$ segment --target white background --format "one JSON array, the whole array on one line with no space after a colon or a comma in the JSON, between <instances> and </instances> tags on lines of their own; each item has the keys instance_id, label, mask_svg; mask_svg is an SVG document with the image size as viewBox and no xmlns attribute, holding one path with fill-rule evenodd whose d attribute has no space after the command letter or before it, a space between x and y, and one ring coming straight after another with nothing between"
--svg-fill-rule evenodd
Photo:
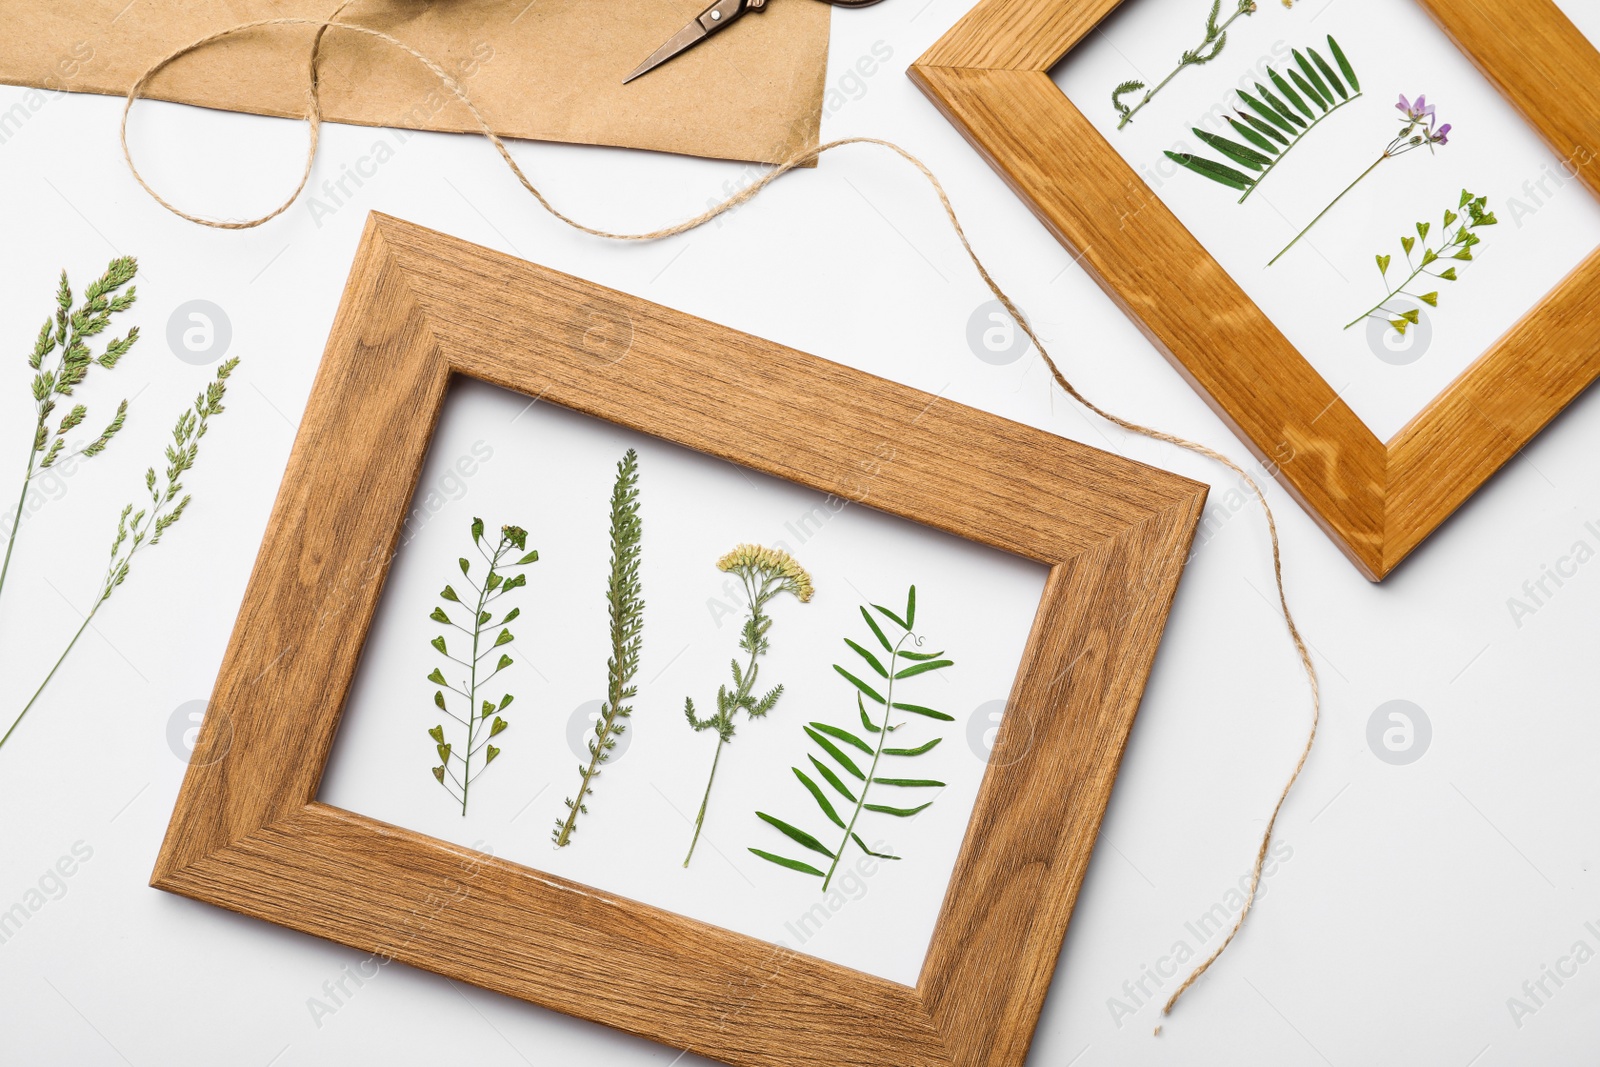
<instances>
[{"instance_id":1,"label":"white background","mask_svg":"<svg viewBox=\"0 0 1600 1067\"><path fill-rule=\"evenodd\" d=\"M783 182L721 224L659 244L613 246L570 232L537 210L482 143L462 137L414 135L334 214L314 221L305 203L265 228L234 234L192 228L160 210L128 178L114 140L118 100L50 97L0 147L0 185L9 208L0 313L13 383L0 392L0 428L20 468L29 416L23 359L63 265L80 285L118 251L141 256L140 344L122 367L85 392L98 416L135 393L135 418L112 452L72 476L26 528L0 622L5 689L20 706L89 598L116 512L207 371L177 360L164 341L168 317L187 300L210 299L226 311L243 365L190 483L197 502L168 540L145 557L0 760L0 906L21 900L78 841L94 854L0 951L6 1064L326 1064L355 1061L666 1065L695 1058L393 965L317 1023L307 1004L361 954L147 889L145 883L183 771L181 709L209 693L366 211L377 208L1217 485L1206 529L1183 582L1034 1043L1034 1064L1490 1064L1590 1062L1600 1041L1600 964L1590 959L1517 1023L1507 1002L1599 925L1594 632L1600 605L1600 567L1586 563L1518 620L1507 604L1582 541L1600 548L1597 398L1584 396L1379 587L1365 582L1282 491L1268 489L1284 534L1288 588L1324 679L1325 713L1319 745L1278 826L1290 850L1233 948L1152 1038L1158 1006L1125 991L1238 882L1307 725L1308 697L1273 605L1264 524L1207 463L1097 424L1051 390L1033 359L997 366L974 357L967 321L988 299L915 173L883 151L852 147ZM964 0L901 0L836 16L824 135L887 134L919 154L943 177L978 246L1081 388L1112 409L1243 457L1244 450L900 73L965 11ZM298 173L299 126L146 104L134 118L135 144L151 178L189 207L238 216L271 206ZM572 147L520 146L516 153L562 208L603 226L649 228L694 212L754 174L735 165ZM1409 766L1380 761L1367 741L1368 718L1392 699L1413 700L1432 721L1432 746ZM328 127L314 183L398 140L386 131ZM867 77L851 71L881 40L893 58ZM1599 38L1594 12L1565 2ZM4 89L0 108L29 98Z\"/></svg>"}]
</instances>

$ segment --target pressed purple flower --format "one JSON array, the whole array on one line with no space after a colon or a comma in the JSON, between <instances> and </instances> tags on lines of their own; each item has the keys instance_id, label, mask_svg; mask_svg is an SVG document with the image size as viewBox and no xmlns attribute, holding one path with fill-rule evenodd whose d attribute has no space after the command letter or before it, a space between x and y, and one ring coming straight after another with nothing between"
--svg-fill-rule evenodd
<instances>
[{"instance_id":1,"label":"pressed purple flower","mask_svg":"<svg viewBox=\"0 0 1600 1067\"><path fill-rule=\"evenodd\" d=\"M1402 93L1396 106L1406 117L1407 121L1416 124L1426 123L1431 125L1435 112L1435 107L1427 104L1425 94L1420 94L1413 103Z\"/></svg>"},{"instance_id":2,"label":"pressed purple flower","mask_svg":"<svg viewBox=\"0 0 1600 1067\"><path fill-rule=\"evenodd\" d=\"M1445 123L1429 134L1429 141L1440 146L1448 144L1448 135L1453 126L1449 123Z\"/></svg>"}]
</instances>

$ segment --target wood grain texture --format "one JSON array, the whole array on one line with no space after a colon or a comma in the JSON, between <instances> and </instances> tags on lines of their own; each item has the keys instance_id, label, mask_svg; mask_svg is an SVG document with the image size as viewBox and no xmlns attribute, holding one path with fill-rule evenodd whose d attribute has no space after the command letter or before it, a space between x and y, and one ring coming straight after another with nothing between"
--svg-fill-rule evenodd
<instances>
[{"instance_id":1,"label":"wood grain texture","mask_svg":"<svg viewBox=\"0 0 1600 1067\"><path fill-rule=\"evenodd\" d=\"M370 217L151 884L740 1066L815 1067L817 1048L847 1067L1016 1067L1023 1062L1206 494L1203 485L383 216ZM1051 572L974 814L918 986L907 987L316 802L315 792L451 376L468 375L1048 564ZM316 639L329 626L341 640Z\"/></svg>"},{"instance_id":2,"label":"wood grain texture","mask_svg":"<svg viewBox=\"0 0 1600 1067\"><path fill-rule=\"evenodd\" d=\"M912 79L1090 273L1099 284L1370 580L1381 580L1600 373L1600 263L1592 256L1386 444L1374 435L1052 81L1048 71L1121 0L984 0L909 69ZM1600 55L1550 0L1418 0L1590 189L1600 192ZM1162 265L1186 263L1180 284Z\"/></svg>"}]
</instances>

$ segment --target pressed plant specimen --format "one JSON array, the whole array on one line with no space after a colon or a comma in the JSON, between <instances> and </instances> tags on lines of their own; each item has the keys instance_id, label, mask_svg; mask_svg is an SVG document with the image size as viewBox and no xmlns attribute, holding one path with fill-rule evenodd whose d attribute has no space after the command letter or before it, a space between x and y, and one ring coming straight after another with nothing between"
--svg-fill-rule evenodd
<instances>
[{"instance_id":1,"label":"pressed plant specimen","mask_svg":"<svg viewBox=\"0 0 1600 1067\"><path fill-rule=\"evenodd\" d=\"M514 699L508 691L498 702L480 699L489 682L514 662L508 654L501 652L493 668L482 674L482 661L515 639L507 625L520 616L520 608L513 607L496 621L488 607L527 583L525 572L508 577L508 572L538 561L538 550L526 551L526 530L512 525L502 526L498 542L486 541L484 520L474 517L470 529L473 546L488 565L481 584L471 578L472 563L464 556L457 561L463 580L475 595L469 626L456 621L441 607L436 605L429 619L462 631L471 641L465 660L451 653L444 634L434 637L430 643L439 654L466 672L459 686L452 684L437 666L427 677L436 686L434 706L465 728L465 740L459 750L447 738L442 722L428 731L440 762L432 770L433 777L460 804L463 817L467 814L470 786L502 751L490 742L509 727L502 714ZM468 607L449 583L439 595L444 600L463 608ZM464 700L463 714L457 714L443 693L447 689ZM472 762L482 753L483 759L475 773ZM498 627L500 632L491 639L487 635Z\"/></svg>"},{"instance_id":2,"label":"pressed plant specimen","mask_svg":"<svg viewBox=\"0 0 1600 1067\"><path fill-rule=\"evenodd\" d=\"M739 648L747 654L747 662L742 669L736 656L731 661L733 687L719 686L716 713L704 719L698 718L692 698L686 698L685 715L694 731L715 730L718 739L710 774L696 819L693 838L683 865L688 866L701 833L722 749L734 738L735 715L743 709L752 720L770 713L783 692L783 685L775 686L758 699L754 694L759 667L758 658L768 652L771 621L764 608L774 597L787 592L803 603L809 602L814 592L811 577L800 564L784 551L742 543L718 560L718 569L739 576L747 598L749 614L742 627Z\"/></svg>"},{"instance_id":3,"label":"pressed plant specimen","mask_svg":"<svg viewBox=\"0 0 1600 1067\"><path fill-rule=\"evenodd\" d=\"M1255 0L1237 0L1237 7L1223 23L1217 23L1221 13L1222 0L1214 0L1206 21L1204 39L1196 48L1183 52L1177 65L1162 81L1146 91L1136 104L1130 105L1123 101L1122 97L1146 88L1146 83L1139 80L1128 80L1117 85L1112 93L1112 102L1120 117L1117 128L1121 129L1131 122L1135 114L1145 106L1187 67L1204 65L1219 56L1226 45L1228 28L1240 17L1253 14L1258 9Z\"/></svg>"},{"instance_id":4,"label":"pressed plant specimen","mask_svg":"<svg viewBox=\"0 0 1600 1067\"><path fill-rule=\"evenodd\" d=\"M103 453L123 425L129 403L124 399L105 428L90 443L66 453L66 435L82 424L88 416L87 406L76 402L52 429L51 420L63 398L74 397L74 390L84 383L92 365L112 369L139 338L138 327L133 327L125 336L109 340L98 357L91 354L90 339L106 331L114 314L127 310L136 300L136 287L130 286L138 268L134 257L122 257L112 260L103 274L85 289L82 303L73 308L73 294L64 270L56 294L56 309L40 330L27 362L34 375L31 386L36 418L25 471L0 568L0 590L3 590L31 482L43 471L78 458L88 459Z\"/></svg>"},{"instance_id":5,"label":"pressed plant specimen","mask_svg":"<svg viewBox=\"0 0 1600 1067\"><path fill-rule=\"evenodd\" d=\"M1402 113L1400 131L1388 144L1380 156L1347 186L1269 262L1268 266L1273 265L1316 225L1350 192L1382 164L1388 160L1426 146L1431 154L1437 146L1447 146L1452 124L1436 125L1436 107L1427 103L1425 94L1418 96L1414 103L1401 94L1396 107Z\"/></svg>"},{"instance_id":6,"label":"pressed plant specimen","mask_svg":"<svg viewBox=\"0 0 1600 1067\"><path fill-rule=\"evenodd\" d=\"M1481 240L1476 231L1480 228L1498 224L1494 213L1486 210L1487 197L1476 197L1469 191L1463 190L1456 209L1446 209L1439 230L1440 243L1435 247L1428 244L1433 228L1431 222L1418 222L1415 227L1417 236L1403 235L1400 241L1409 271L1378 303L1348 324L1346 330L1370 318L1386 321L1402 335L1420 320L1420 311L1414 308L1397 310L1388 306L1398 297L1409 296L1431 307L1438 307L1439 291L1412 293L1408 288L1421 277L1434 278L1453 283L1458 279L1456 262L1471 262L1474 258L1472 250ZM1376 264L1387 288L1392 256L1381 254L1376 256ZM1459 225L1452 235L1449 229L1459 221ZM1421 250L1414 260L1413 254L1420 245Z\"/></svg>"},{"instance_id":7,"label":"pressed plant specimen","mask_svg":"<svg viewBox=\"0 0 1600 1067\"><path fill-rule=\"evenodd\" d=\"M593 793L593 783L626 727L625 721L632 713L630 702L638 693L633 681L641 654L644 604L639 576L642 534L638 497L638 459L636 451L630 448L618 465L610 504L610 573L606 596L609 614L611 650L607 665L607 694L588 744L589 762L579 765L580 785L576 798L565 799L566 817L557 820L552 839L557 847L569 845L580 814L587 814L585 798Z\"/></svg>"},{"instance_id":8,"label":"pressed plant specimen","mask_svg":"<svg viewBox=\"0 0 1600 1067\"><path fill-rule=\"evenodd\" d=\"M159 543L165 532L180 520L191 500L190 494L178 495L183 489L182 478L196 463L200 441L206 434L210 419L222 413L227 381L239 361L235 357L218 366L214 380L198 394L193 404L179 416L165 450L166 467L164 477L158 478L155 467L148 468L144 481L149 500L136 511L131 502L122 510L110 552L110 561L100 583L99 594L47 675L0 741L2 747L45 690L100 609L129 576L132 558L141 550Z\"/></svg>"},{"instance_id":9,"label":"pressed plant specimen","mask_svg":"<svg viewBox=\"0 0 1600 1067\"><path fill-rule=\"evenodd\" d=\"M807 862L753 847L748 851L779 866L821 879L824 893L851 843L870 856L894 861L902 857L873 850L856 830L863 811L908 819L931 805L931 799L916 804L897 799L905 791L944 787L943 781L880 774L886 759L896 762L925 755L943 740L937 736L912 745L895 736L911 719L894 722L895 712L947 722L954 717L929 707L907 701L895 690L902 681L954 665L942 652L919 652L923 639L915 634L916 586L910 586L903 615L876 604L859 610L881 654L847 637L844 642L861 660L856 670L876 678L870 682L837 663L834 668L853 688L861 732L814 720L803 729L826 758L807 753L815 778L797 766L791 769L835 830L838 843L831 848L818 836L760 810L755 814L801 847L828 860L826 871L817 866L823 861ZM893 804L868 801L886 787L895 795Z\"/></svg>"},{"instance_id":10,"label":"pressed plant specimen","mask_svg":"<svg viewBox=\"0 0 1600 1067\"><path fill-rule=\"evenodd\" d=\"M1186 168L1214 182L1243 192L1238 202L1243 203L1289 153L1331 114L1363 95L1355 71L1337 41L1330 35L1326 40L1335 65L1330 65L1314 47L1292 52L1296 67L1288 69L1287 78L1269 66L1267 76L1276 92L1256 81L1253 94L1241 89L1237 94L1249 110L1238 108L1226 121L1245 143L1193 127L1193 134L1236 166L1188 153L1166 151L1166 156Z\"/></svg>"}]
</instances>

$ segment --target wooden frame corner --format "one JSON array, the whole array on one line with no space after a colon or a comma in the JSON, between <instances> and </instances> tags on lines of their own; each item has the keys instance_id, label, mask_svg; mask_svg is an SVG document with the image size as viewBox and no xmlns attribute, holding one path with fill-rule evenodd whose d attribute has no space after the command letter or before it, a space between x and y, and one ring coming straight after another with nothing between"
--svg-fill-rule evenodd
<instances>
[{"instance_id":1,"label":"wooden frame corner","mask_svg":"<svg viewBox=\"0 0 1600 1067\"><path fill-rule=\"evenodd\" d=\"M1382 580L1600 374L1600 249L1594 252L1387 443L1376 437L1053 82L1049 71L1123 0L983 0L909 69L911 78L1055 235L1370 580ZM1416 0L1591 191L1600 196L1600 55L1551 0ZM1148 263L1191 264L1182 279L1184 299L1165 299L1178 283L1145 267Z\"/></svg>"}]
</instances>

